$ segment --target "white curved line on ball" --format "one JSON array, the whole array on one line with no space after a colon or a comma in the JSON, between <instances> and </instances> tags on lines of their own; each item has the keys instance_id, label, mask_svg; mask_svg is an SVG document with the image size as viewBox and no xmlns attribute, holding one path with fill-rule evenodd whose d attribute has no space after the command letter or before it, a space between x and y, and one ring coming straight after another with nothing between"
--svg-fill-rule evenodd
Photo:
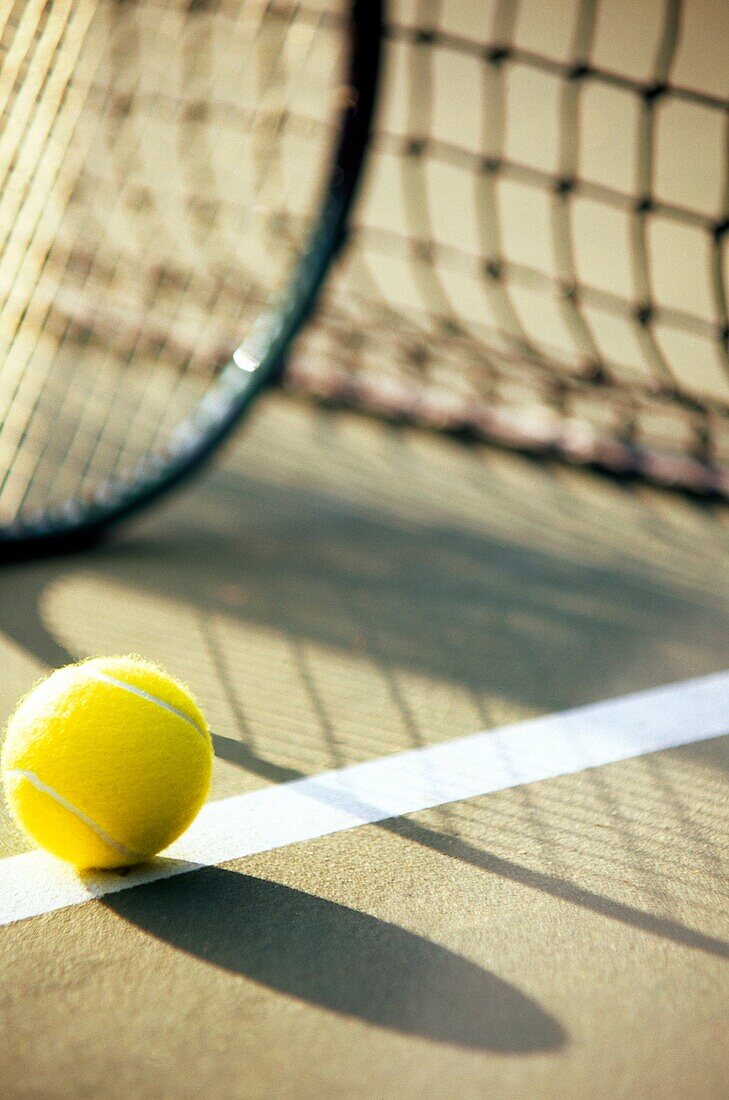
<instances>
[{"instance_id":1,"label":"white curved line on ball","mask_svg":"<svg viewBox=\"0 0 729 1100\"><path fill-rule=\"evenodd\" d=\"M32 771L16 768L7 770L7 776L15 776L25 779L39 791L46 794L88 827L108 846L118 851L124 856L141 861L146 857L142 854L128 848L113 838L96 822L54 789L42 781Z\"/></svg>"},{"instance_id":2,"label":"white curved line on ball","mask_svg":"<svg viewBox=\"0 0 729 1100\"><path fill-rule=\"evenodd\" d=\"M94 678L125 690L155 704L180 718L192 726L203 739L207 740L206 734L190 716L167 702L136 686L95 669L88 668L84 671Z\"/></svg>"}]
</instances>

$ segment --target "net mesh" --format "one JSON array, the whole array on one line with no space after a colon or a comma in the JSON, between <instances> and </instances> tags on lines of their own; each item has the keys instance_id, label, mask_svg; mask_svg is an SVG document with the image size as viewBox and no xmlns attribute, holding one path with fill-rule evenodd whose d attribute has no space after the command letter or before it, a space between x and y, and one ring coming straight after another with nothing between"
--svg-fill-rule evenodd
<instances>
[{"instance_id":1,"label":"net mesh","mask_svg":"<svg viewBox=\"0 0 729 1100\"><path fill-rule=\"evenodd\" d=\"M388 7L384 82L377 131L349 248L328 290L318 324L307 334L291 367L291 382L321 396L529 448L544 449L694 488L729 492L729 373L726 281L729 219L728 7L719 0L554 0L483 0L399 0Z\"/></svg>"}]
</instances>

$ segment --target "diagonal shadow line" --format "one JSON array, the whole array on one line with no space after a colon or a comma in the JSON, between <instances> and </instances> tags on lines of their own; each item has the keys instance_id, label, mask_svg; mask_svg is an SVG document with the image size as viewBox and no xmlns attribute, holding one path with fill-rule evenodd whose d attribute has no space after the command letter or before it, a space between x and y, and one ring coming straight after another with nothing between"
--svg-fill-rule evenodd
<instances>
[{"instance_id":1,"label":"diagonal shadow line","mask_svg":"<svg viewBox=\"0 0 729 1100\"><path fill-rule=\"evenodd\" d=\"M458 837L450 836L423 826L406 817L380 823L387 830L430 849L585 909L648 933L715 956L729 959L729 942L700 932L672 919L648 913L636 907L608 898L560 877L535 870L481 850Z\"/></svg>"},{"instance_id":2,"label":"diagonal shadow line","mask_svg":"<svg viewBox=\"0 0 729 1100\"><path fill-rule=\"evenodd\" d=\"M479 849L458 837L446 834L419 824L410 818L395 818L371 822L372 815L376 808L348 794L348 806L354 812L361 811L364 823L369 822L379 828L442 854L587 910L650 934L722 958L729 958L729 942L688 927L673 919L652 914L633 906L611 899L558 876L538 871ZM217 755L274 782L287 782L310 777L296 769L276 765L261 758L241 742L214 733L213 738ZM333 793L322 784L321 796L324 801L331 799ZM316 798L315 781L306 788Z\"/></svg>"}]
</instances>

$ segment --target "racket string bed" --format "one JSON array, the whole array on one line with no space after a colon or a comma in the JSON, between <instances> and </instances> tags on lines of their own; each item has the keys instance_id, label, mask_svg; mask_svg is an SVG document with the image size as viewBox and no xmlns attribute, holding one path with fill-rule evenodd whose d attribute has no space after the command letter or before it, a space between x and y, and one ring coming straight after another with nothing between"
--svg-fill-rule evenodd
<instances>
[{"instance_id":1,"label":"racket string bed","mask_svg":"<svg viewBox=\"0 0 729 1100\"><path fill-rule=\"evenodd\" d=\"M0 12L0 245L0 536L12 542L52 539L79 524L101 526L116 512L133 508L200 461L259 386L279 372L283 348L298 329L341 235L341 223L358 175L373 92L360 77L364 54L377 64L377 4L373 5L375 49L363 42L363 4L340 0L210 0L193 4L184 0L15 0ZM225 369L240 339L265 332L269 341L259 357L264 380Z\"/></svg>"}]
</instances>

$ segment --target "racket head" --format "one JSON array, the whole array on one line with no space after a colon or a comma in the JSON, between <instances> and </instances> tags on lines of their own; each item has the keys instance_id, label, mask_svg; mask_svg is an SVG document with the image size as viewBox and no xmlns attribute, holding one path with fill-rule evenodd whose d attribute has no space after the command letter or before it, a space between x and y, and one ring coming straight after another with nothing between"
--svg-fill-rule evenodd
<instances>
[{"instance_id":1,"label":"racket head","mask_svg":"<svg viewBox=\"0 0 729 1100\"><path fill-rule=\"evenodd\" d=\"M305 4L152 2L101 0L92 6L69 0L44 13L20 4L6 13L3 31L9 44L3 104L8 162L5 211L0 213L0 232L6 240L5 276L0 276L2 360L0 367L0 453L0 552L6 557L52 552L88 541L184 480L215 452L263 388L279 379L290 344L312 311L319 289L342 242L367 147L379 67L381 3L362 0L309 0Z\"/></svg>"}]
</instances>

